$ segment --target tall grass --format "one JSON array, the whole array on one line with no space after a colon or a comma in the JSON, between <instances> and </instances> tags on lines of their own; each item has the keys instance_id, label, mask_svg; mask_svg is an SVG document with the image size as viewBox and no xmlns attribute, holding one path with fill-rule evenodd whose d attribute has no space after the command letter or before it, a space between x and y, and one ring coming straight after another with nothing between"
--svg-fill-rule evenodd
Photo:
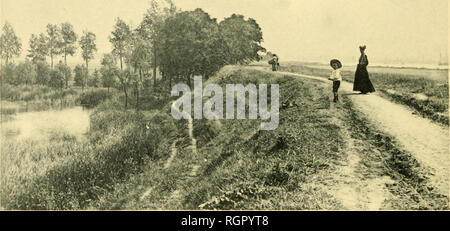
<instances>
[{"instance_id":1,"label":"tall grass","mask_svg":"<svg viewBox=\"0 0 450 231\"><path fill-rule=\"evenodd\" d=\"M168 154L170 145L169 140L173 136L174 126L172 119L162 115L156 116L150 121L145 121L141 113L129 111L105 110L98 110L93 113L91 123L91 129L86 139L78 140L67 134L62 134L57 131L46 141L38 143L31 141L14 142L2 141L2 166L9 166L2 169L1 182L1 205L8 209L85 209L103 194L114 189L115 184L122 182L132 175L141 171L144 164L153 159L158 159Z\"/></svg>"},{"instance_id":2,"label":"tall grass","mask_svg":"<svg viewBox=\"0 0 450 231\"><path fill-rule=\"evenodd\" d=\"M59 109L63 108L72 107L78 105L78 96L81 92L81 90L72 88L59 90L60 89L54 89L46 86L36 85L21 85L17 86L6 84L1 85L1 100L4 101L14 102L18 108L16 112L33 111L43 111L53 109Z\"/></svg>"},{"instance_id":3,"label":"tall grass","mask_svg":"<svg viewBox=\"0 0 450 231\"><path fill-rule=\"evenodd\" d=\"M90 90L86 92L83 92L79 97L80 104L88 108L93 108L97 106L102 102L104 101L112 98L112 93L111 93L105 89L99 89L97 90Z\"/></svg>"}]
</instances>

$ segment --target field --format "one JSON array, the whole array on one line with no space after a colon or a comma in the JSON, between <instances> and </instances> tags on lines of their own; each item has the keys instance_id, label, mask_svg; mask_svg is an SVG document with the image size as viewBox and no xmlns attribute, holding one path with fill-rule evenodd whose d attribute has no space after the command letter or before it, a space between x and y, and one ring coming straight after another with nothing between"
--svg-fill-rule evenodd
<instances>
[{"instance_id":1,"label":"field","mask_svg":"<svg viewBox=\"0 0 450 231\"><path fill-rule=\"evenodd\" d=\"M400 68L385 68L375 67L373 68L369 66L368 69L371 80L377 90L384 96L394 101L408 106L413 109L416 113L442 124L448 125L448 99L449 95L448 88L448 72L444 70L410 69ZM331 71L322 65L316 65L294 62L289 62L281 66L281 70L284 71L324 77L328 77ZM350 67L343 67L343 79L350 82L354 81L354 70Z\"/></svg>"}]
</instances>

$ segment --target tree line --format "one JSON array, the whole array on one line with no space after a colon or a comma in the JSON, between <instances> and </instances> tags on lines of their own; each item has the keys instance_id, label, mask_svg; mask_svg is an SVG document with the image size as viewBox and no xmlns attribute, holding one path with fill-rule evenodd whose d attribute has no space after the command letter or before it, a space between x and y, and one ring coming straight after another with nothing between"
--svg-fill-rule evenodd
<instances>
[{"instance_id":1,"label":"tree line","mask_svg":"<svg viewBox=\"0 0 450 231\"><path fill-rule=\"evenodd\" d=\"M102 55L101 68L89 74L89 62L93 59L96 52L96 37L94 33L85 30L79 39L72 26L69 22L58 25L48 24L45 32L38 35L32 34L30 39L28 52L26 60L16 65L11 60L19 56L22 50L20 39L16 36L10 24L5 23L0 38L1 57L4 61L1 73L2 81L13 85L24 84L39 84L60 88L69 87L73 75L74 85L83 87L88 86L94 87L119 88L124 94L124 107L128 106L130 91L136 97L137 105L142 91L151 88L155 91L170 91L171 86L177 81L185 81L189 86L194 75L201 75L205 78L209 77L225 65L244 64L261 59L260 52L266 52L261 45L263 38L261 29L257 22L251 18L246 19L243 15L234 14L219 22L201 9L190 11L178 10L170 0L160 1L152 0L142 20L134 29L122 19L116 18L115 25L109 37L112 48L111 52ZM73 56L79 47L81 50L81 57L84 63L76 65L73 70L67 65L67 56ZM64 59L54 66L54 58L60 56ZM49 58L50 64L46 63Z\"/></svg>"}]
</instances>

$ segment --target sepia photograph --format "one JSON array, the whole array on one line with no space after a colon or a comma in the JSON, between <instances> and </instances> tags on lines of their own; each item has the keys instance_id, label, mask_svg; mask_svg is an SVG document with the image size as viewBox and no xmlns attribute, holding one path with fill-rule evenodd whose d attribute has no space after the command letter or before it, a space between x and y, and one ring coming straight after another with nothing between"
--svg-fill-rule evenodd
<instances>
[{"instance_id":1,"label":"sepia photograph","mask_svg":"<svg viewBox=\"0 0 450 231\"><path fill-rule=\"evenodd\" d=\"M450 183L449 123L449 0L62 0L0 0L0 91L1 95L0 172L0 211L261 211L262 216L217 218L197 217L193 212L175 221L184 227L214 228L220 223L238 225L267 225L272 220L263 211L449 211Z\"/></svg>"}]
</instances>

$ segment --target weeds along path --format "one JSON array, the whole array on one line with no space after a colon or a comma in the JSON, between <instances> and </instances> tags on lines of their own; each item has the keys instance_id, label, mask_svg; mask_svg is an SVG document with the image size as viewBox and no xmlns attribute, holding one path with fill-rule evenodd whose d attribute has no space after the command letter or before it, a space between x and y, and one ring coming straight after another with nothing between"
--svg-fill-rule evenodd
<instances>
[{"instance_id":1,"label":"weeds along path","mask_svg":"<svg viewBox=\"0 0 450 231\"><path fill-rule=\"evenodd\" d=\"M364 115L372 125L377 127L382 131L394 137L401 148L410 153L431 173L428 176L432 184L440 194L450 196L449 183L450 180L449 175L450 170L449 167L449 134L448 127L444 127L436 124L425 118L413 114L411 110L406 107L383 98L376 93L365 95L352 92L352 84L342 81L340 94L345 95L352 101L356 110ZM283 74L328 82L325 78L286 72L277 72ZM262 68L255 68L260 70Z\"/></svg>"}]
</instances>

